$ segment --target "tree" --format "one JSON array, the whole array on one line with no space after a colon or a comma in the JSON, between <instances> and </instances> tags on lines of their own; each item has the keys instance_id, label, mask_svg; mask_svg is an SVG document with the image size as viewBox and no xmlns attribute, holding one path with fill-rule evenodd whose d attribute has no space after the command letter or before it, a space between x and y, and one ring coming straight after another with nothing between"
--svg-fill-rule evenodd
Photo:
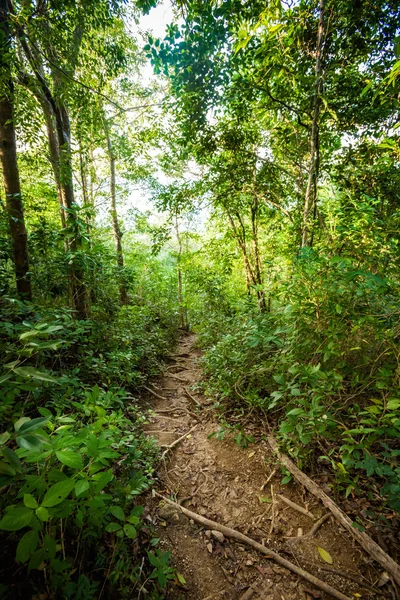
<instances>
[{"instance_id":1,"label":"tree","mask_svg":"<svg viewBox=\"0 0 400 600\"><path fill-rule=\"evenodd\" d=\"M17 292L22 299L31 300L32 294L29 267L29 261L27 241L27 237L17 159L16 138L14 120L14 86L11 71L11 35L9 19L9 9L7 0L1 0L0 5L0 81L2 89L0 99L0 159L2 167L9 227L12 242Z\"/></svg>"}]
</instances>

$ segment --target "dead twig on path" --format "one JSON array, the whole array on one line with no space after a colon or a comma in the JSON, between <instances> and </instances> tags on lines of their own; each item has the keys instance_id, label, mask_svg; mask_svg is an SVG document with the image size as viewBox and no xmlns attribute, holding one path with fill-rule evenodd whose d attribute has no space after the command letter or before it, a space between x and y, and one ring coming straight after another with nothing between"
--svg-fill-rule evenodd
<instances>
[{"instance_id":1,"label":"dead twig on path","mask_svg":"<svg viewBox=\"0 0 400 600\"><path fill-rule=\"evenodd\" d=\"M314 520L314 515L310 512L305 509L284 496L279 494L278 497L288 506L300 513Z\"/></svg>"},{"instance_id":2,"label":"dead twig on path","mask_svg":"<svg viewBox=\"0 0 400 600\"><path fill-rule=\"evenodd\" d=\"M299 541L303 540L305 538L314 537L316 533L319 529L327 520L333 516L331 513L327 513L321 517L318 521L316 521L310 531L303 535L302 535L295 537L291 537L287 538L287 542L292 543L296 543Z\"/></svg>"},{"instance_id":3,"label":"dead twig on path","mask_svg":"<svg viewBox=\"0 0 400 600\"><path fill-rule=\"evenodd\" d=\"M189 435L198 425L199 424L196 424L188 431L183 435L176 440L174 442L167 446L161 446L166 448L162 454L160 459L164 459L167 453L171 450Z\"/></svg>"},{"instance_id":4,"label":"dead twig on path","mask_svg":"<svg viewBox=\"0 0 400 600\"><path fill-rule=\"evenodd\" d=\"M261 486L260 491L264 491L264 489L273 478L274 477L276 473L276 469L275 468L269 476L265 483Z\"/></svg>"},{"instance_id":5,"label":"dead twig on path","mask_svg":"<svg viewBox=\"0 0 400 600\"><path fill-rule=\"evenodd\" d=\"M389 573L391 574L396 582L400 585L400 565L395 562L377 543L364 532L360 531L353 526L353 522L319 486L296 466L288 456L280 452L276 440L270 435L268 439L269 444L278 457L281 462L299 482L318 498L322 501L326 508L328 508L338 521L360 544L370 555L374 559Z\"/></svg>"},{"instance_id":6,"label":"dead twig on path","mask_svg":"<svg viewBox=\"0 0 400 600\"><path fill-rule=\"evenodd\" d=\"M278 554L238 531L231 528L227 527L191 511L173 501L154 491L155 495L171 505L176 507L185 515L208 529L220 531L225 537L233 539L246 544L254 548L263 554L271 558L278 564L301 577L313 585L326 592L339 600L351 600L347 596L300 567L292 563Z\"/></svg>"},{"instance_id":7,"label":"dead twig on path","mask_svg":"<svg viewBox=\"0 0 400 600\"><path fill-rule=\"evenodd\" d=\"M177 380L186 383L190 382L189 381L188 379L185 379L173 373L166 373L166 376Z\"/></svg>"},{"instance_id":8,"label":"dead twig on path","mask_svg":"<svg viewBox=\"0 0 400 600\"><path fill-rule=\"evenodd\" d=\"M202 404L190 393L186 387L187 386L184 386L184 390L187 395L198 407L202 407Z\"/></svg>"},{"instance_id":9,"label":"dead twig on path","mask_svg":"<svg viewBox=\"0 0 400 600\"><path fill-rule=\"evenodd\" d=\"M273 532L275 527L275 508L276 502L274 494L274 489L272 483L271 486L271 492L272 504L272 508L271 523L270 528L269 535L272 535Z\"/></svg>"},{"instance_id":10,"label":"dead twig on path","mask_svg":"<svg viewBox=\"0 0 400 600\"><path fill-rule=\"evenodd\" d=\"M144 385L142 387L148 392L157 398L166 401L168 401L168 398L164 397L160 395L156 392L154 391L150 388Z\"/></svg>"},{"instance_id":11,"label":"dead twig on path","mask_svg":"<svg viewBox=\"0 0 400 600\"><path fill-rule=\"evenodd\" d=\"M240 596L239 600L250 600L250 599L257 591L257 587L255 583L253 583L247 590L244 594Z\"/></svg>"}]
</instances>

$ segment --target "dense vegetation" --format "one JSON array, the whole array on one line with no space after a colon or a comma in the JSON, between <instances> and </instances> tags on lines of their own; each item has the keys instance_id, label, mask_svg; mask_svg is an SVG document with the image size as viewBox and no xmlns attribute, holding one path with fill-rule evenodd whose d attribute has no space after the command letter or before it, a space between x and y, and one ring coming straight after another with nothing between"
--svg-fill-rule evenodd
<instances>
[{"instance_id":1,"label":"dense vegetation","mask_svg":"<svg viewBox=\"0 0 400 600\"><path fill-rule=\"evenodd\" d=\"M145 415L138 399L141 387L157 373L182 328L196 331L204 351L204 392L214 398L227 430L233 414L276 429L281 445L305 468L317 470L321 461L328 465L340 493L365 500L358 522L395 526L400 510L400 326L400 155L398 129L400 55L399 4L396 0L346 2L329 0L176 2L176 21L168 26L164 40L132 33L136 20L158 3L151 0L128 3L104 0L15 2L0 0L0 155L4 182L0 220L1 458L0 462L2 562L5 566L3 597L25 598L33 589L51 598L137 597L162 598L168 580L177 579L143 519L140 495L150 487L159 452L141 430ZM135 195L152 200L152 210L140 210L131 202ZM150 61L157 76L145 81L141 73Z\"/></svg>"}]
</instances>

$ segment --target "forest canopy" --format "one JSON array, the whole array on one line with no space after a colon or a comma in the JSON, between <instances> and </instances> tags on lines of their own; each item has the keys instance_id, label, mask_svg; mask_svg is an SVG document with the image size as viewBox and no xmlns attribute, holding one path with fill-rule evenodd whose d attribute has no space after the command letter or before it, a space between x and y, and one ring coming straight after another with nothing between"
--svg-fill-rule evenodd
<instances>
[{"instance_id":1,"label":"forest canopy","mask_svg":"<svg viewBox=\"0 0 400 600\"><path fill-rule=\"evenodd\" d=\"M223 431L235 429L238 419L275 432L280 445L302 469L328 469L334 491L341 498L364 499L364 509L351 516L361 530L369 525L377 536L394 531L400 520L400 144L400 3L395 0L269 0L176 0L168 6L171 19L161 37L141 26L166 5L156 0L0 0L0 162L4 181L0 193L0 489L0 557L5 566L0 595L15 599L45 592L47 598L135 597L143 586L148 598L164 598L168 585L181 585L143 515L144 494L153 486L160 449L141 429L147 417L140 395L164 367L180 336L193 331L203 353L201 390L212 401Z\"/></svg>"}]
</instances>

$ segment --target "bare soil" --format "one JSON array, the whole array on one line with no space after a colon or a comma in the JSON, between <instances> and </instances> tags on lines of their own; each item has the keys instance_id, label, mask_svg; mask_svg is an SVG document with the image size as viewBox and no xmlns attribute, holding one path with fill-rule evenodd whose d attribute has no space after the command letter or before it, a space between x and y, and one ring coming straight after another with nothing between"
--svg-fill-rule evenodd
<instances>
[{"instance_id":1,"label":"bare soil","mask_svg":"<svg viewBox=\"0 0 400 600\"><path fill-rule=\"evenodd\" d=\"M196 337L191 335L183 338L176 353L170 357L170 364L154 390L162 399L149 394L153 412L145 429L162 446L168 446L197 424L197 428L166 454L158 472L159 492L176 500L191 510L241 532L270 548L352 598L381 598L385 591L389 599L394 597L387 585L378 590L375 586L385 580L382 571L331 516L313 537L303 537L326 511L322 504L296 483L281 485L282 472L265 441L260 441L241 449L230 435L221 440L209 436L219 429L217 418L211 407L212 403L192 388L201 377L200 354L195 347ZM171 551L174 566L186 581L186 585L173 585L168 594L170 600L219 600L224 599L281 600L323 598L329 597L305 581L248 547L228 540L199 526L172 507L154 498L147 505L148 518L155 524L162 549ZM288 506L279 498L280 494L311 512L315 520ZM332 559L332 565L321 559L319 548L328 552Z\"/></svg>"}]
</instances>

